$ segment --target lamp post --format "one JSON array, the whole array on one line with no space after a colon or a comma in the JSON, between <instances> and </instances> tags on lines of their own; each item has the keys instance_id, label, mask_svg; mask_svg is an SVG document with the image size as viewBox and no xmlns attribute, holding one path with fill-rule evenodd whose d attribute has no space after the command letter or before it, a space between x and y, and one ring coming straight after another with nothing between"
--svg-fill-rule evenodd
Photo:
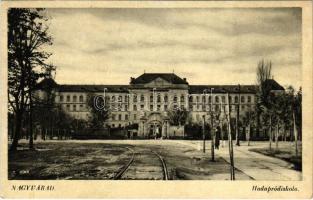
<instances>
[{"instance_id":1,"label":"lamp post","mask_svg":"<svg viewBox=\"0 0 313 200\"><path fill-rule=\"evenodd\" d=\"M210 88L211 104L210 110L211 120L211 138L212 136L211 140L212 138L211 145L211 160L214 161L214 148L215 140L214 125L214 121L213 117L214 119L213 108L213 96L212 92L214 89L215 88Z\"/></svg>"},{"instance_id":2,"label":"lamp post","mask_svg":"<svg viewBox=\"0 0 313 200\"><path fill-rule=\"evenodd\" d=\"M205 115L203 115L202 118L203 118L202 123L202 130L203 144L203 153L205 153L205 129L204 131L205 125Z\"/></svg>"}]
</instances>

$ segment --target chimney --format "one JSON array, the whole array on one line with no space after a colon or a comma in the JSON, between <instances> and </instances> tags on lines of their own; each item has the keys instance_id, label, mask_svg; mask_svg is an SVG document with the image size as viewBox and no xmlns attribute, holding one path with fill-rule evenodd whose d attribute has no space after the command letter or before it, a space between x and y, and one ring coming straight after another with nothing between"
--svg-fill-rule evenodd
<instances>
[{"instance_id":1,"label":"chimney","mask_svg":"<svg viewBox=\"0 0 313 200\"><path fill-rule=\"evenodd\" d=\"M130 83L132 83L135 79L136 78L130 77Z\"/></svg>"},{"instance_id":2,"label":"chimney","mask_svg":"<svg viewBox=\"0 0 313 200\"><path fill-rule=\"evenodd\" d=\"M185 78L182 79L187 82L187 79Z\"/></svg>"}]
</instances>

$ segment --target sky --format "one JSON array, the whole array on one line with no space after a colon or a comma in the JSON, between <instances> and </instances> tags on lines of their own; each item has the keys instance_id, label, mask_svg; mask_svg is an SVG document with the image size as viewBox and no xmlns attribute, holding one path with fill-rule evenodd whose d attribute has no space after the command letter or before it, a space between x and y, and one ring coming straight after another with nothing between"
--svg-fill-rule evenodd
<instances>
[{"instance_id":1,"label":"sky","mask_svg":"<svg viewBox=\"0 0 313 200\"><path fill-rule=\"evenodd\" d=\"M272 61L274 79L284 86L291 85L295 87L301 86L302 68L301 39L301 8L175 8L85 8L83 9L50 9L46 11L49 17L49 30L54 42L52 46L45 48L53 54L48 60L57 67L56 76L56 81L61 84L129 84L130 77L136 77L144 73L175 73L182 78L186 77L189 84L256 84L256 68L259 60Z\"/></svg>"}]
</instances>

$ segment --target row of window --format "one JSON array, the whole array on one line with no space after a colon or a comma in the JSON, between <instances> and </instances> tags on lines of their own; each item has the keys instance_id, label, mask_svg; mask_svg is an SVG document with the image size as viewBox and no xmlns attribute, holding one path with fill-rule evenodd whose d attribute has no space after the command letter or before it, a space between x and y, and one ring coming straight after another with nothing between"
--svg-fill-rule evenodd
<instances>
[{"instance_id":1,"label":"row of window","mask_svg":"<svg viewBox=\"0 0 313 200\"><path fill-rule=\"evenodd\" d=\"M210 111L212 108L212 111L225 111L225 107L227 110L228 106L229 105L224 106L226 105L216 105L212 107L210 106L203 106L200 104L196 105L190 105L189 109L193 111ZM247 109L248 110L254 109L252 105L242 105L239 107L242 111ZM231 105L231 111L235 111L237 108L237 106L235 105ZM223 110L220 110L221 109Z\"/></svg>"},{"instance_id":2,"label":"row of window","mask_svg":"<svg viewBox=\"0 0 313 200\"><path fill-rule=\"evenodd\" d=\"M79 99L79 102L84 102L84 96L82 95L79 96L73 95L71 99L71 95L66 95L66 102L77 102ZM63 95L60 95L60 102L64 102L65 100Z\"/></svg>"},{"instance_id":3,"label":"row of window","mask_svg":"<svg viewBox=\"0 0 313 200\"><path fill-rule=\"evenodd\" d=\"M78 111L85 111L85 105L83 104L71 104L73 105L69 104L67 104L64 106L67 111L75 111L73 112Z\"/></svg>"},{"instance_id":4,"label":"row of window","mask_svg":"<svg viewBox=\"0 0 313 200\"><path fill-rule=\"evenodd\" d=\"M82 95L79 96L73 95L71 99L71 95L66 95L66 102L75 102L79 101L80 102L84 102L84 96ZM241 96L240 98L240 102L243 103L248 102L246 103L251 103L252 101L252 97L250 96ZM226 97L224 96L215 96L215 103L219 103L220 102L225 103L226 101ZM200 102L200 96L189 96L189 101L190 103L195 102ZM237 96L233 96L235 97L230 96L229 98L229 102L232 103L239 103L239 97ZM116 102L116 100L119 102L123 102L123 97L121 96L115 97L117 96L112 96L111 99L112 102ZM211 96L202 96L202 103L207 103L205 102L211 103ZM158 102L158 103L162 101L161 95L157 93L156 97L156 102ZM137 94L133 95L133 102L136 103L138 99ZM145 102L145 96L141 94L140 98L140 102ZM168 102L169 98L166 94L163 98L163 102ZM173 101L175 104L178 100L178 99L177 95L173 95ZM185 95L181 95L180 98L180 102L185 102ZM63 95L60 95L60 102L64 102L65 100ZM153 95L150 95L150 102L154 102L154 98L155 98ZM124 100L126 101L124 102L128 102L128 96L125 96Z\"/></svg>"},{"instance_id":5,"label":"row of window","mask_svg":"<svg viewBox=\"0 0 313 200\"><path fill-rule=\"evenodd\" d=\"M250 96L241 96L240 98L240 102L243 103L248 102L246 103L251 103L252 101L252 97ZM226 97L224 96L215 96L215 103L219 103L220 102L225 103L226 101ZM239 103L239 96L233 96L235 97L229 96L229 102L232 103ZM195 98L195 102L200 102L200 96L191 96L190 95L189 100L190 103L194 102L194 100ZM211 95L210 97L209 95L207 99L206 96L202 96L202 102L205 103L208 101L208 103L211 103L212 101Z\"/></svg>"}]
</instances>

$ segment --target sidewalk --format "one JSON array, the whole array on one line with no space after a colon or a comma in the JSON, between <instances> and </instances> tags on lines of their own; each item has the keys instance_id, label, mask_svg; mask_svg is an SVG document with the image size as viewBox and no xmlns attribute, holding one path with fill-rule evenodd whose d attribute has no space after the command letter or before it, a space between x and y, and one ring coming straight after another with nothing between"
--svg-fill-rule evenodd
<instances>
[{"instance_id":1,"label":"sidewalk","mask_svg":"<svg viewBox=\"0 0 313 200\"><path fill-rule=\"evenodd\" d=\"M234 161L235 167L254 179L257 180L267 180L267 181L271 180L275 181L280 180L282 181L287 180L302 180L302 172L291 169L292 166L293 165L283 160L267 156L257 153L249 151L249 148L254 148L265 145L262 143L258 144L258 143L248 146L244 143L240 146L236 146L234 143ZM225 145L225 147L220 147L219 151L215 149L215 154L221 157L229 163L229 152L228 145ZM202 141L177 141L178 143L190 146L198 150L202 143ZM208 148L207 152L210 152L209 147L210 149L210 140L206 146Z\"/></svg>"}]
</instances>

